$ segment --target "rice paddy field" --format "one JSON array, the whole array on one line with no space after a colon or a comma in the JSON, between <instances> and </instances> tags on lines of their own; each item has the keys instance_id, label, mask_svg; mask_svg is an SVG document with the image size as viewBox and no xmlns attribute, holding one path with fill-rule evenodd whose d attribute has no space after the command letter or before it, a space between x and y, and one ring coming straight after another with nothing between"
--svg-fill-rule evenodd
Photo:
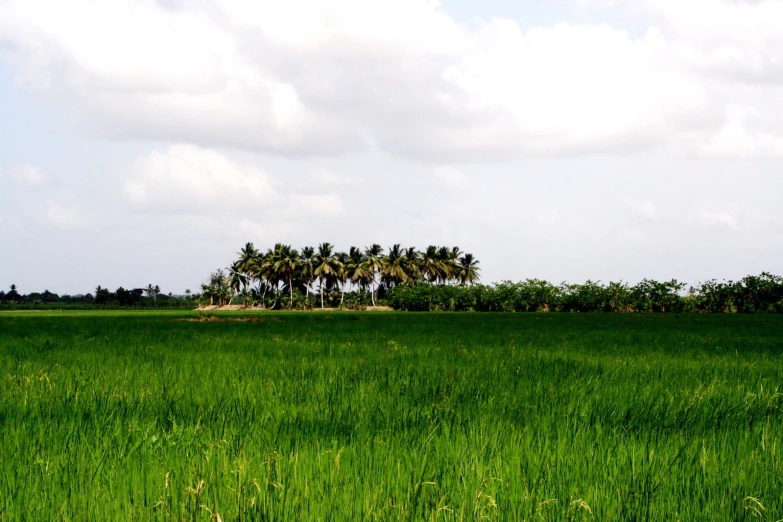
<instances>
[{"instance_id":1,"label":"rice paddy field","mask_svg":"<svg viewBox=\"0 0 783 522\"><path fill-rule=\"evenodd\" d=\"M478 520L716 521L783 520L783 316L599 314L218 313L211 316L192 312L0 312L0 521L105 521Z\"/></svg>"}]
</instances>

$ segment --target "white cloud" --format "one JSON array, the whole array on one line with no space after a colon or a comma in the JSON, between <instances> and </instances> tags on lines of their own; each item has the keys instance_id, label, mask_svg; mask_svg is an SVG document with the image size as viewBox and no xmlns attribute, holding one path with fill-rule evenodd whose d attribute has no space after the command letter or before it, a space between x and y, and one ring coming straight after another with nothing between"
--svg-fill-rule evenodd
<instances>
[{"instance_id":1,"label":"white cloud","mask_svg":"<svg viewBox=\"0 0 783 522\"><path fill-rule=\"evenodd\" d=\"M657 24L639 38L610 25L558 25L523 30L516 21L489 17L468 27L455 21L436 0L293 2L222 0L169 4L148 0L123 0L100 4L87 0L7 0L0 5L0 48L17 69L22 84L87 115L100 131L110 136L196 143L204 147L229 146L288 155L341 154L373 146L398 154L434 162L511 159L532 155L570 155L587 152L622 151L661 146L687 154L763 155L777 154L783 129L772 107L782 108L783 35L775 21L783 18L783 4L778 1L743 2L686 0L645 1L644 8ZM760 114L739 130L723 120L726 107L753 105Z\"/></svg>"},{"instance_id":2,"label":"white cloud","mask_svg":"<svg viewBox=\"0 0 783 522\"><path fill-rule=\"evenodd\" d=\"M0 166L0 180L5 179L17 187L24 188L35 188L47 185L47 176L39 167L26 164L20 164L18 165L11 165L6 167Z\"/></svg>"},{"instance_id":3,"label":"white cloud","mask_svg":"<svg viewBox=\"0 0 783 522\"><path fill-rule=\"evenodd\" d=\"M173 145L162 151L153 151L138 161L130 178L124 185L124 191L129 202L137 209L164 212L168 211L205 212L233 208L261 208L268 205L281 205L283 197L264 172L253 168L237 164L218 152L190 145Z\"/></svg>"},{"instance_id":4,"label":"white cloud","mask_svg":"<svg viewBox=\"0 0 783 522\"><path fill-rule=\"evenodd\" d=\"M547 206L540 206L535 212L534 216L534 221L545 228L550 228L556 225L560 219L560 213L554 208Z\"/></svg>"},{"instance_id":5,"label":"white cloud","mask_svg":"<svg viewBox=\"0 0 783 522\"><path fill-rule=\"evenodd\" d=\"M468 177L459 170L453 167L446 166L444 167L439 167L434 170L434 176L441 182L447 186L462 191L469 189L470 183Z\"/></svg>"},{"instance_id":6,"label":"white cloud","mask_svg":"<svg viewBox=\"0 0 783 522\"><path fill-rule=\"evenodd\" d=\"M292 194L291 199L291 206L289 215L292 217L305 217L309 216L328 217L336 217L345 214L345 208L339 195L335 193L330 193L326 194Z\"/></svg>"},{"instance_id":7,"label":"white cloud","mask_svg":"<svg viewBox=\"0 0 783 522\"><path fill-rule=\"evenodd\" d=\"M648 201L639 200L632 198L626 198L625 202L628 208L636 215L645 219L653 221L658 221L660 218L657 208L652 202Z\"/></svg>"},{"instance_id":8,"label":"white cloud","mask_svg":"<svg viewBox=\"0 0 783 522\"><path fill-rule=\"evenodd\" d=\"M712 157L757 158L765 157L774 158L783 157L783 134L777 135L763 128L768 126L763 113L751 106L740 106L731 104L727 107L723 125L714 135L711 141L705 145L703 154Z\"/></svg>"},{"instance_id":9,"label":"white cloud","mask_svg":"<svg viewBox=\"0 0 783 522\"><path fill-rule=\"evenodd\" d=\"M356 177L338 174L326 169L317 169L307 175L307 185L312 186L325 188L348 187L357 187L361 185L366 185L367 179L362 180Z\"/></svg>"},{"instance_id":10,"label":"white cloud","mask_svg":"<svg viewBox=\"0 0 783 522\"><path fill-rule=\"evenodd\" d=\"M732 231L739 231L745 233L780 233L783 229L783 216L779 211L773 212L756 208L748 208L734 203L729 204L705 206L699 209L697 215L701 225L725 227Z\"/></svg>"},{"instance_id":11,"label":"white cloud","mask_svg":"<svg viewBox=\"0 0 783 522\"><path fill-rule=\"evenodd\" d=\"M158 214L227 215L243 216L248 213L257 218L293 219L310 216L331 217L340 216L346 212L339 194L333 191L320 192L318 187L308 187L308 191L304 192L272 179L266 172L254 166L238 162L220 152L191 145L180 144L171 146L161 151L152 151L137 161L124 186L124 192L127 202L136 210ZM250 228L256 226L253 221L248 221Z\"/></svg>"},{"instance_id":12,"label":"white cloud","mask_svg":"<svg viewBox=\"0 0 783 522\"><path fill-rule=\"evenodd\" d=\"M725 226L732 230L737 230L740 228L739 223L739 212L736 208L731 211L704 210L699 211L699 216L704 223L708 225L716 225L716 224Z\"/></svg>"},{"instance_id":13,"label":"white cloud","mask_svg":"<svg viewBox=\"0 0 783 522\"><path fill-rule=\"evenodd\" d=\"M77 205L71 204L65 204L52 200L48 200L42 209L43 213L50 223L56 227L65 230L76 230L90 225L91 219L87 212Z\"/></svg>"}]
</instances>

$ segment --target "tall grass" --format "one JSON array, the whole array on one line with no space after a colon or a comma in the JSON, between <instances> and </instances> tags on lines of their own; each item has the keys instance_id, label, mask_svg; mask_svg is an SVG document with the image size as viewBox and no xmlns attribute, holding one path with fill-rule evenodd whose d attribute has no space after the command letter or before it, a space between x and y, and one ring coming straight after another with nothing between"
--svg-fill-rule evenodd
<instances>
[{"instance_id":1,"label":"tall grass","mask_svg":"<svg viewBox=\"0 0 783 522\"><path fill-rule=\"evenodd\" d=\"M0 520L684 520L780 520L783 516L783 316L685 316L558 314L459 314L308 313L221 314L213 321L192 312L0 314Z\"/></svg>"}]
</instances>

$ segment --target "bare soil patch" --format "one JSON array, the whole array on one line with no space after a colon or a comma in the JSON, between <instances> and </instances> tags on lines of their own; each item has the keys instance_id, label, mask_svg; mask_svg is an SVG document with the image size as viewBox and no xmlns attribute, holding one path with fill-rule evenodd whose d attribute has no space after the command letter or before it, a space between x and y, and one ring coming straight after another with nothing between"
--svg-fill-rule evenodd
<instances>
[{"instance_id":1,"label":"bare soil patch","mask_svg":"<svg viewBox=\"0 0 783 522\"><path fill-rule=\"evenodd\" d=\"M249 312L282 311L286 311L288 310L272 309L268 309L256 307L250 307L246 308L242 305L225 305L220 307L215 305L208 305L206 306L196 308L197 311L245 311ZM325 312L354 311L393 311L393 308L386 306L369 306L361 310L350 310L331 307L322 308L318 307L306 311L318 312L321 311ZM293 310L296 311L303 311L301 310Z\"/></svg>"},{"instance_id":2,"label":"bare soil patch","mask_svg":"<svg viewBox=\"0 0 783 522\"><path fill-rule=\"evenodd\" d=\"M194 318L187 318L177 319L178 322L252 322L279 321L279 319L272 317L267 318L257 317L220 317L212 315L207 315Z\"/></svg>"}]
</instances>

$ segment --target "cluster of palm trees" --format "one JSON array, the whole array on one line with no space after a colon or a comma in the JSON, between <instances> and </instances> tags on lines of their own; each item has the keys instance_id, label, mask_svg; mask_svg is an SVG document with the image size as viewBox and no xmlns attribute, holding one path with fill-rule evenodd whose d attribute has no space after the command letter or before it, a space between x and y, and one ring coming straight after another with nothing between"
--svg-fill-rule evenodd
<instances>
[{"instance_id":1,"label":"cluster of palm trees","mask_svg":"<svg viewBox=\"0 0 783 522\"><path fill-rule=\"evenodd\" d=\"M157 285L154 286L150 284L149 283L147 288L143 289L143 291L147 296L148 297L152 297L154 301L160 293L161 291L159 286Z\"/></svg>"},{"instance_id":2,"label":"cluster of palm trees","mask_svg":"<svg viewBox=\"0 0 783 522\"><path fill-rule=\"evenodd\" d=\"M402 248L398 243L385 250L377 243L365 248L351 247L348 252L336 252L332 244L322 243L316 247L305 247L299 250L280 243L262 253L251 243L247 243L238 253L238 257L225 272L221 270L211 274L209 282L202 285L202 293L218 304L230 303L235 295L242 295L246 304L254 300L267 303L267 296L289 294L289 306L293 306L295 290L303 294L308 302L311 295L319 295L322 308L326 297L339 291L342 306L347 291L368 291L374 307L379 293L399 285L411 285L421 281L439 284L473 284L479 280L479 262L471 253L463 253L459 247L442 247L430 246L422 252L414 248Z\"/></svg>"}]
</instances>

